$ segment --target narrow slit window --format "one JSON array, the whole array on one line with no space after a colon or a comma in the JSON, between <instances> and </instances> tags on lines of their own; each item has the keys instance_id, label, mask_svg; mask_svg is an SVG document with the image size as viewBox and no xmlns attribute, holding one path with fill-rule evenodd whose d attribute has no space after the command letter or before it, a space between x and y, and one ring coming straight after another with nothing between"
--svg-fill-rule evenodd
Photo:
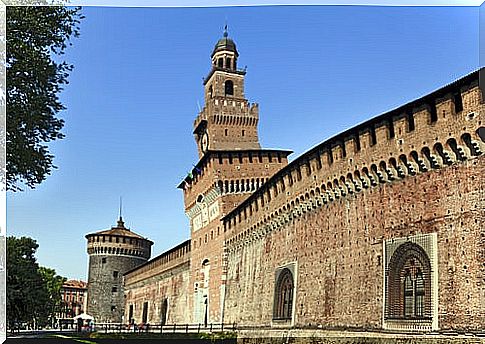
<instances>
[{"instance_id":1,"label":"narrow slit window","mask_svg":"<svg viewBox=\"0 0 485 344\"><path fill-rule=\"evenodd\" d=\"M459 112L463 111L463 104L462 100L461 93L457 93L453 95L454 104L455 114L459 113Z\"/></svg>"},{"instance_id":2,"label":"narrow slit window","mask_svg":"<svg viewBox=\"0 0 485 344\"><path fill-rule=\"evenodd\" d=\"M410 110L407 114L408 126L408 131L412 131L415 130L415 126L413 113Z\"/></svg>"},{"instance_id":3,"label":"narrow slit window","mask_svg":"<svg viewBox=\"0 0 485 344\"><path fill-rule=\"evenodd\" d=\"M392 119L391 120L390 119L388 123L389 133L389 138L391 138L391 139L395 137L395 133L394 126Z\"/></svg>"},{"instance_id":4,"label":"narrow slit window","mask_svg":"<svg viewBox=\"0 0 485 344\"><path fill-rule=\"evenodd\" d=\"M430 107L429 112L430 110L430 119L431 123L437 122L438 118L436 106L435 104L431 104Z\"/></svg>"},{"instance_id":5,"label":"narrow slit window","mask_svg":"<svg viewBox=\"0 0 485 344\"><path fill-rule=\"evenodd\" d=\"M377 143L376 132L374 127L371 127L370 133L371 135L371 145L375 145Z\"/></svg>"}]
</instances>

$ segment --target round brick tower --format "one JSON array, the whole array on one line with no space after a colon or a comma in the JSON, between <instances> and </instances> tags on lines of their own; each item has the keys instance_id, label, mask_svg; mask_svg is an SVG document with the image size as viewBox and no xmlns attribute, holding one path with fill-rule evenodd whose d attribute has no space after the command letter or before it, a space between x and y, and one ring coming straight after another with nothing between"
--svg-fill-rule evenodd
<instances>
[{"instance_id":1,"label":"round brick tower","mask_svg":"<svg viewBox=\"0 0 485 344\"><path fill-rule=\"evenodd\" d=\"M150 258L151 248L153 242L133 232L129 229L125 227L121 215L116 225L110 229L86 235L87 242L87 251L89 255L88 287L87 306L87 313L95 318L95 323L114 322L122 322L122 317L124 310L123 274L128 271L145 262Z\"/></svg>"}]
</instances>

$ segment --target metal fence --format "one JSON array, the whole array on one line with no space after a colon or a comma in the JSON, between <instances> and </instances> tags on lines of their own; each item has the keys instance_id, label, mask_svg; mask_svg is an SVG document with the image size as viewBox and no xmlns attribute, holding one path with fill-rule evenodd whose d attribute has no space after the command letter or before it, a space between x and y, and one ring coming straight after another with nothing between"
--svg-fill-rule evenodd
<instances>
[{"instance_id":1,"label":"metal fence","mask_svg":"<svg viewBox=\"0 0 485 344\"><path fill-rule=\"evenodd\" d=\"M210 333L219 332L236 331L236 323L230 324L219 323L209 324L168 324L164 325L158 324L142 324L138 325L134 324L129 325L121 323L96 323L93 329L99 332L110 333L177 333Z\"/></svg>"}]
</instances>

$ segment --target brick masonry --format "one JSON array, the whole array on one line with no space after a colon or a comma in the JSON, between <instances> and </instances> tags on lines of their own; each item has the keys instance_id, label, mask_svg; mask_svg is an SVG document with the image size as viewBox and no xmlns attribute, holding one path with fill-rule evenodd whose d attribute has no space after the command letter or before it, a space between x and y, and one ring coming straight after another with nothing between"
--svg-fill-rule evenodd
<instances>
[{"instance_id":1,"label":"brick masonry","mask_svg":"<svg viewBox=\"0 0 485 344\"><path fill-rule=\"evenodd\" d=\"M226 319L242 325L277 325L272 319L275 284L274 271L280 266L294 261L297 266L296 289L292 326L354 327L371 330L383 327L383 241L426 233L438 233L438 328L478 331L485 329L484 284L484 179L480 177L485 173L483 156L466 143L465 134L469 133L476 147L483 147L483 139L476 134L483 125L483 108L476 80L470 80L468 87L462 87L463 109L459 113L437 112L443 115L431 123L429 110L414 112L415 130L396 130L401 125L399 117L390 117L394 124L394 137L390 138L388 122L382 127L374 127L376 139L373 145L366 141L367 133L360 129L360 151L344 138L339 142L323 144L314 152L306 153L280 172L224 219L228 249L228 277L225 310ZM446 150L458 152L450 154L455 160L434 166L425 152L427 147L438 160L437 142L442 142ZM393 168L392 159L398 161L403 152L415 166ZM437 109L452 109L448 100L437 100ZM254 212L252 216L239 216L250 211ZM342 154L343 141L346 148L346 155ZM322 163L317 163L318 153Z\"/></svg>"},{"instance_id":2,"label":"brick masonry","mask_svg":"<svg viewBox=\"0 0 485 344\"><path fill-rule=\"evenodd\" d=\"M178 324L190 322L188 296L190 273L189 267L190 251L190 241L187 241L174 248L156 257L150 261L129 272L125 276L125 318L127 323L130 322L130 307L132 307L132 313L131 318L137 324L142 322L144 303L148 303L147 314L147 323L152 324L160 324L163 316L166 324ZM162 306L166 301L166 307Z\"/></svg>"},{"instance_id":3,"label":"brick masonry","mask_svg":"<svg viewBox=\"0 0 485 344\"><path fill-rule=\"evenodd\" d=\"M280 330L310 328L362 331L374 338L335 340L347 343L380 343L384 339L371 333L393 332L467 331L478 332L485 330L485 233L483 227L485 203L484 182L485 163L483 159L485 134L482 93L478 85L478 71L428 95L341 133L313 148L288 164L287 157L290 151L260 149L257 135L258 109L244 98L244 72L214 66L205 82L206 104L194 123L194 132L200 159L193 171L179 186L184 192L185 210L190 220L190 250L176 257L170 251L160 256L125 275L126 307L144 302L153 303L150 321L160 319L160 303L168 298L170 321L237 323L240 329L256 327L265 329L259 335L271 337ZM385 319L384 313L386 273L385 247L394 241L412 241L429 234L430 241L432 284L426 293L435 293L431 300L431 317L424 325L420 319ZM294 278L294 294L291 319L277 321L273 319L276 277L283 267L290 267ZM218 62L218 53L233 57L235 52L229 47L214 52L213 63ZM233 80L234 94L224 94L225 81ZM419 342L410 337L395 342L410 343ZM435 337L424 342L441 343L443 339ZM314 343L334 343L333 339L320 339ZM157 265L158 259L165 259L166 263ZM140 313L135 312L135 320L139 321Z\"/></svg>"},{"instance_id":4,"label":"brick masonry","mask_svg":"<svg viewBox=\"0 0 485 344\"><path fill-rule=\"evenodd\" d=\"M247 330L239 332L237 342L241 344L251 344L255 343L260 344L334 344L479 344L485 342L485 338L479 338L468 335L459 335L456 333L448 333L447 335L433 334L425 336L420 335L371 332L332 331L315 328L316 329L276 330L269 331L265 330Z\"/></svg>"},{"instance_id":5,"label":"brick masonry","mask_svg":"<svg viewBox=\"0 0 485 344\"><path fill-rule=\"evenodd\" d=\"M288 262L296 261L298 265L297 297L295 308L295 326L327 325L331 327L349 327L377 329L382 327L383 283L383 239L391 237L404 237L418 233L438 232L440 328L483 329L485 325L483 315L483 265L477 257L483 250L479 220L483 221L483 200L479 201L484 179L476 178L485 172L484 159L476 159L465 164L417 176L410 181L401 181L383 185L362 195L351 196L328 204L307 213L243 248L229 254L229 270L226 300L226 316L228 321L251 325L271 324L275 268ZM463 183L470 192L463 196ZM439 184L447 184L446 188L436 189ZM415 213L417 206L424 211L420 214Z\"/></svg>"}]
</instances>

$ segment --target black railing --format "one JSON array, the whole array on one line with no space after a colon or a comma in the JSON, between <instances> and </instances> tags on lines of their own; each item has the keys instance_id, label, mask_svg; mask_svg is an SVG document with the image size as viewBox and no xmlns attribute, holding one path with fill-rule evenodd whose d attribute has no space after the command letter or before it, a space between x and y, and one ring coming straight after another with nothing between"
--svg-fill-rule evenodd
<instances>
[{"instance_id":1,"label":"black railing","mask_svg":"<svg viewBox=\"0 0 485 344\"><path fill-rule=\"evenodd\" d=\"M236 324L220 323L200 324L167 324L163 325L159 324L128 324L130 325L119 323L96 323L93 329L99 332L110 333L154 333L210 333L230 331L236 331Z\"/></svg>"}]
</instances>

